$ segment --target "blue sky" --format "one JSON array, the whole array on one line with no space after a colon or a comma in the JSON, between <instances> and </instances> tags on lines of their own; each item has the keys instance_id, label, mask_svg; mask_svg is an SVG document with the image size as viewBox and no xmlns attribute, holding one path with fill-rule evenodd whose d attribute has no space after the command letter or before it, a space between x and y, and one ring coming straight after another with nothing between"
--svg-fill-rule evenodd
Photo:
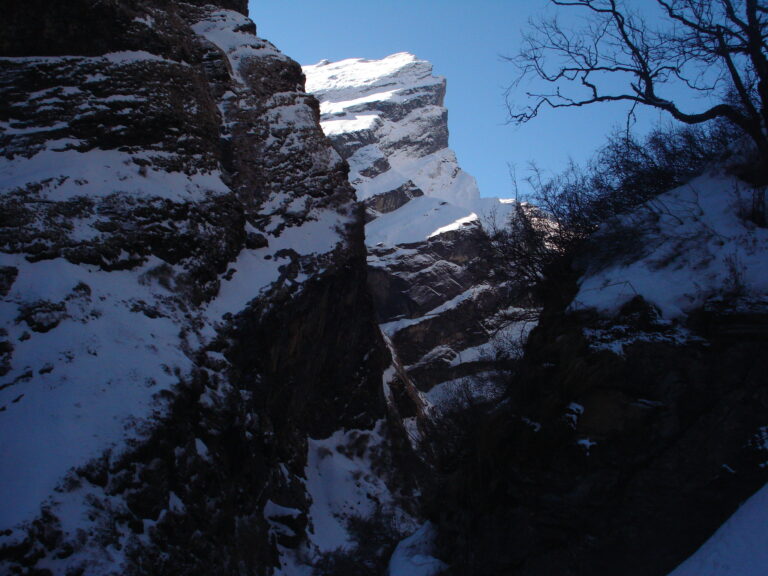
<instances>
[{"instance_id":1,"label":"blue sky","mask_svg":"<svg viewBox=\"0 0 768 576\"><path fill-rule=\"evenodd\" d=\"M618 103L565 110L546 110L537 118L520 128L508 124L503 93L515 74L514 66L502 60L501 55L513 55L518 51L520 33L532 15L552 13L548 0L327 0L323 2L304 0L250 0L250 15L257 25L259 35L273 42L284 53L303 64L312 64L322 59L337 60L353 57L376 59L398 52L407 51L432 62L435 74L445 76L448 81L446 103L449 113L450 146L456 151L460 165L477 179L483 196L510 196L513 192L507 164L513 164L519 181L526 176L531 161L547 172L555 173L563 169L570 158L582 163L601 145L612 127L625 124L627 105ZM664 118L657 111L648 111L639 116L642 127ZM526 192L521 182L521 194Z\"/></svg>"}]
</instances>

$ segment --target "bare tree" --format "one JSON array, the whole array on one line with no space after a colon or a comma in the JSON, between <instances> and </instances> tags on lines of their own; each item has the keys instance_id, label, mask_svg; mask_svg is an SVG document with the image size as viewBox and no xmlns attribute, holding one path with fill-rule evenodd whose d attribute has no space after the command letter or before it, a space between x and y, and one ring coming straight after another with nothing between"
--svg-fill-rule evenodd
<instances>
[{"instance_id":1,"label":"bare tree","mask_svg":"<svg viewBox=\"0 0 768 576\"><path fill-rule=\"evenodd\" d=\"M724 118L749 137L756 147L760 161L749 177L758 184L768 183L768 9L765 0L658 0L641 4L648 11L642 14L629 8L619 0L550 0L554 5L583 10L588 15L586 26L579 30L565 30L556 18L533 21L531 31L524 38L524 47L518 56L510 59L519 66L519 74L507 94L510 116L514 123L524 123L537 116L542 108L578 107L600 102L622 101L649 106L666 111L677 120L691 125ZM523 80L539 79L552 87L544 91L531 91L526 94L533 102L519 109L510 99ZM703 97L708 103L699 110L686 109L681 98L673 99L662 95L663 90L673 86Z\"/></svg>"}]
</instances>

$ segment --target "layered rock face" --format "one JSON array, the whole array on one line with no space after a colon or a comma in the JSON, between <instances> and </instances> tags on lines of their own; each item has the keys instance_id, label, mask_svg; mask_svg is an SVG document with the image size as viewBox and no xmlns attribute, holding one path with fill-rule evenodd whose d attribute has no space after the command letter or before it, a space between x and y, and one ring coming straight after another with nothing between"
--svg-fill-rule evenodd
<instances>
[{"instance_id":1,"label":"layered rock face","mask_svg":"<svg viewBox=\"0 0 768 576\"><path fill-rule=\"evenodd\" d=\"M419 397L410 415L432 405L448 402L459 389L469 388L484 397L491 396L500 376L496 360L500 353L514 354L528 325L516 309L508 309L509 290L483 259L484 232L482 226L487 217L504 218L512 204L489 198L481 198L474 179L459 167L454 153L448 146L447 111L443 105L446 86L444 78L433 76L431 64L405 52L379 60L352 59L304 67L308 89L320 99L321 125L339 153L350 163L350 181L366 207L369 281L381 327L401 369L398 378L407 398Z\"/></svg>"},{"instance_id":2,"label":"layered rock face","mask_svg":"<svg viewBox=\"0 0 768 576\"><path fill-rule=\"evenodd\" d=\"M510 309L511 287L498 279L483 257L483 213L495 207L496 217L506 215L511 205L480 198L447 147L443 81L432 76L429 64L403 53L379 61L351 60L305 67L309 88L321 99L322 126L351 167L350 178L366 207L369 280L381 326L397 368L386 373L393 401L406 424L430 422L431 408L455 413L443 424L408 427L433 435L437 477L424 494L425 513L437 528L438 556L451 565L451 573L542 576L553 574L627 574L664 576L690 555L747 497L768 481L765 463L765 357L766 232L748 221L750 190L733 178L711 173L604 226L572 276L553 289L537 330L533 332L520 362L507 365L498 359L517 354L533 324L525 310ZM504 401L483 412L473 400L491 400L506 385ZM697 557L680 569L690 574L711 561Z\"/></svg>"},{"instance_id":3,"label":"layered rock face","mask_svg":"<svg viewBox=\"0 0 768 576\"><path fill-rule=\"evenodd\" d=\"M377 512L385 519L396 507L384 473L372 474L373 465L391 458L381 379L388 355L377 329L367 289L362 215L347 179L347 167L319 130L317 102L304 92L301 68L256 34L243 2L101 2L82 0L61 6L38 2L13 3L0 25L3 55L0 59L0 321L0 490L5 496L0 528L0 564L4 573L162 574L167 573L267 574L312 562L320 552L350 543L345 519ZM332 460L344 464L338 482L353 482L348 491L330 500L322 467Z\"/></svg>"},{"instance_id":4,"label":"layered rock face","mask_svg":"<svg viewBox=\"0 0 768 576\"><path fill-rule=\"evenodd\" d=\"M410 180L428 196L449 200L456 205L470 207L479 194L474 179L459 168L455 155L448 147L447 111L443 105L446 87L445 79L433 76L431 64L404 52L379 60L349 59L334 63L324 61L314 66L304 66L308 88L321 102L322 123L325 133L333 139L335 147L350 164L350 180L356 188L359 200L366 200L378 194L389 192Z\"/></svg>"}]
</instances>

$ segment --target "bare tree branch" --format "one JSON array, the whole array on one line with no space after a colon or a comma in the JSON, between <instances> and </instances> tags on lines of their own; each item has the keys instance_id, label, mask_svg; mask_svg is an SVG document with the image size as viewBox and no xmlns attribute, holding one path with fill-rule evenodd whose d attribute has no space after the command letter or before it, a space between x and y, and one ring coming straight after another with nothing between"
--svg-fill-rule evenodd
<instances>
[{"instance_id":1,"label":"bare tree branch","mask_svg":"<svg viewBox=\"0 0 768 576\"><path fill-rule=\"evenodd\" d=\"M556 19L533 21L518 57L509 59L518 66L519 74L506 93L510 120L515 123L524 123L536 117L543 108L580 107L601 102L626 101L634 107L644 105L663 110L682 123L696 124L722 118L736 126L755 143L760 156L764 178L768 181L768 11L763 0L656 0L657 19L652 27L642 15L630 11L618 0L551 0L552 4L563 8L584 10L590 15L587 27L580 30L565 30ZM674 100L662 96L660 90L675 84L710 98L711 104L699 110L684 109ZM553 85L551 90L534 89L524 92L529 103L521 107L514 99L523 80ZM608 77L621 79L624 89L606 90Z\"/></svg>"}]
</instances>

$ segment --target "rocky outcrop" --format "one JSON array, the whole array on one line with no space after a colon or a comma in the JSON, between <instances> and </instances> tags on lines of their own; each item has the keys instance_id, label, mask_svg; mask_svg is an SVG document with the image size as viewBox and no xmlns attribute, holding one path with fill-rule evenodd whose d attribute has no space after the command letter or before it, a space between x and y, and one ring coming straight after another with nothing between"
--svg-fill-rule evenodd
<instances>
[{"instance_id":1,"label":"rocky outcrop","mask_svg":"<svg viewBox=\"0 0 768 576\"><path fill-rule=\"evenodd\" d=\"M177 18L178 13L174 11L161 12L145 2L116 3L95 3L89 0L73 0L65 6L60 4L53 5L43 0L33 0L29 2L8 4L4 9L4 18L0 28L0 54L7 56L98 56L112 51L133 50L146 50L155 54L176 52L182 54L188 49L187 38L166 26ZM216 3L218 7L236 11L247 16L247 0L224 0ZM165 30L158 34L147 34L146 28L160 24ZM191 0L187 5L205 6L211 4L200 0Z\"/></svg>"},{"instance_id":2,"label":"rocky outcrop","mask_svg":"<svg viewBox=\"0 0 768 576\"><path fill-rule=\"evenodd\" d=\"M592 349L584 336L584 327L595 327L595 317L547 315L529 339L525 364L514 384L509 406L484 424L471 451L477 450L456 475L447 479L432 509L443 528L443 543L457 573L520 574L599 574L666 575L692 553L746 498L768 481L765 469L765 450L761 437L768 401L762 375L766 369L766 343L743 338L739 342L703 339L680 345L664 338L665 326L644 323L655 314L639 299L626 307L615 321L628 331L661 336L658 340L643 339L624 347L622 355Z\"/></svg>"},{"instance_id":3,"label":"rocky outcrop","mask_svg":"<svg viewBox=\"0 0 768 576\"><path fill-rule=\"evenodd\" d=\"M350 180L366 209L366 242L368 246L368 281L380 327L393 359L385 374L385 390L392 419L401 422L404 434L428 468L428 474L414 474L427 501L443 475L444 446L458 444L461 432L449 422L482 405L481 412L492 409L506 388L510 366L520 354L526 334L535 323L536 311L520 300L521 307L513 307L513 286L494 269L488 257L488 237L482 225L501 223L514 204L481 197L473 178L459 168L454 152L448 148L447 110L443 107L445 80L432 75L431 65L408 54L397 54L378 61L353 59L304 67L308 88L320 99L321 125L338 152L350 164ZM419 551L413 565L431 565L441 570L446 566L432 555L434 531L426 524L398 546L389 569L406 575L411 561L400 557L412 546Z\"/></svg>"},{"instance_id":4,"label":"rocky outcrop","mask_svg":"<svg viewBox=\"0 0 768 576\"><path fill-rule=\"evenodd\" d=\"M374 196L368 199L364 203L366 210L366 223L372 221L382 214L392 212L404 205L414 198L425 195L415 184L409 180L409 181L394 189Z\"/></svg>"},{"instance_id":5,"label":"rocky outcrop","mask_svg":"<svg viewBox=\"0 0 768 576\"><path fill-rule=\"evenodd\" d=\"M448 148L447 111L443 106L446 84L443 78L433 76L431 65L406 53L399 53L378 61L358 59L349 59L334 63L323 61L316 65L303 67L308 78L307 88L320 99L325 133L332 136L343 157L351 159L350 165L357 169L364 157L391 158L411 162Z\"/></svg>"},{"instance_id":6,"label":"rocky outcrop","mask_svg":"<svg viewBox=\"0 0 768 576\"><path fill-rule=\"evenodd\" d=\"M461 170L448 143L447 111L444 107L445 79L432 75L432 65L403 52L380 60L352 59L304 67L308 88L320 99L321 125L337 150L350 163L350 179L366 208L369 280L380 325L400 368L394 387L404 391L399 398L410 398L411 408L400 407L402 413L423 415L433 405L449 406L457 392L468 389L484 398L493 397L503 371L497 359L515 356L535 314L510 307L510 289L484 258L487 239L482 224L493 216L501 222L513 204L481 197L473 178Z\"/></svg>"},{"instance_id":7,"label":"rocky outcrop","mask_svg":"<svg viewBox=\"0 0 768 576\"><path fill-rule=\"evenodd\" d=\"M479 226L469 225L464 229L443 233L421 243L369 248L369 281L382 331L386 335L409 378L430 403L439 404L459 388L464 386L489 393L495 383L506 378L502 363L520 352L524 335L534 322L535 314L528 310L510 307L512 297L509 285L498 278L485 257L486 235Z\"/></svg>"},{"instance_id":8,"label":"rocky outcrop","mask_svg":"<svg viewBox=\"0 0 768 576\"><path fill-rule=\"evenodd\" d=\"M698 548L749 496L768 482L764 436L768 405L765 377L767 345L760 327L765 321L767 230L755 227L741 207L749 195L744 183L711 172L605 224L589 243L570 274L552 285L538 327L532 332L502 408L484 420L474 421L445 476L436 485L428 515L440 527L442 550L456 573L527 575L623 574L649 576L668 574Z\"/></svg>"},{"instance_id":9,"label":"rocky outcrop","mask_svg":"<svg viewBox=\"0 0 768 576\"><path fill-rule=\"evenodd\" d=\"M15 4L4 13L0 65L0 146L2 150L0 204L0 457L4 463L0 489L13 503L0 516L0 567L7 573L169 574L289 574L297 564L313 562L330 547L348 545L347 522L374 513L361 503L367 491L378 493L382 523L400 508L389 488L398 469L388 448L394 440L387 425L381 373L389 362L367 290L362 211L347 180L347 166L321 133L316 100L304 92L301 68L256 34L243 2L99 2L84 0L64 5ZM325 457L347 458L344 470L370 482L330 503L323 501L326 480L313 476ZM390 471L366 476L375 455ZM336 522L335 539L319 541L327 522ZM327 446L322 443L342 428L348 432ZM394 542L381 541L377 554L385 555Z\"/></svg>"}]
</instances>

